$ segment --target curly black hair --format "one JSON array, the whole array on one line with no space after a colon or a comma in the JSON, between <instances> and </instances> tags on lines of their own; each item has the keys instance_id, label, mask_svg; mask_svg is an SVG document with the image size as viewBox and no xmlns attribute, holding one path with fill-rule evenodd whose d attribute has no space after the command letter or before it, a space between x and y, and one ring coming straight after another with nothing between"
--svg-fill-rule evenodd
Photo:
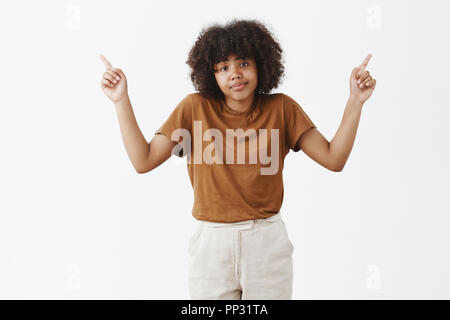
<instances>
[{"instance_id":1,"label":"curly black hair","mask_svg":"<svg viewBox=\"0 0 450 320\"><path fill-rule=\"evenodd\" d=\"M258 72L258 83L255 91L255 95L269 95L272 89L277 88L284 74L284 69L282 53L283 52L278 42L274 38L273 34L266 28L264 24L257 20L242 20L234 19L223 26L215 24L203 29L189 53L187 63L191 69L190 77L195 89L203 96L212 98L217 100L224 99L224 96L216 81L214 74L214 65L224 60L231 54L244 57L253 57L256 61Z\"/></svg>"}]
</instances>

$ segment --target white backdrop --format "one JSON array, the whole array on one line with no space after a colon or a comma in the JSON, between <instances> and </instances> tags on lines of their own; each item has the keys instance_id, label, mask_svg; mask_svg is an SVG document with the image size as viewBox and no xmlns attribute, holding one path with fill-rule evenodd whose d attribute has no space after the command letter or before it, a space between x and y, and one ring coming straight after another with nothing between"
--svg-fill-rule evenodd
<instances>
[{"instance_id":1,"label":"white backdrop","mask_svg":"<svg viewBox=\"0 0 450 320\"><path fill-rule=\"evenodd\" d=\"M188 299L187 276L187 244L196 221L191 215L193 196L185 161L174 156L152 172L140 175L135 172L124 148L114 106L101 91L100 82L104 67L97 55L104 54L114 66L123 69L128 79L129 93L139 126L148 142L183 96L195 91L188 77L187 54L202 28L234 18L257 19L266 24L280 42L286 62L286 77L276 92L285 92L299 103L328 140L332 139L340 123L348 96L350 71L370 52L373 56L367 68L377 80L377 88L364 106L353 150L343 171L338 173L323 168L301 152L287 154L284 171L285 193L281 211L294 247L294 299L345 299L450 298L450 223L448 198L450 187L448 138L449 101L449 1L379 1L374 0L278 1L30 1L2 1L0 5L1 59L0 80L1 104L0 229L0 298L51 299Z\"/></svg>"}]
</instances>

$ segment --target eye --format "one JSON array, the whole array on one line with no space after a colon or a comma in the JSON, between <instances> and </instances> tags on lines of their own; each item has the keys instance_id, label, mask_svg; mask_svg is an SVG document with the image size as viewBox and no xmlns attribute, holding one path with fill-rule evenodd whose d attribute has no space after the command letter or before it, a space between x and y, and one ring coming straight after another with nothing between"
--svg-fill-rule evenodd
<instances>
[{"instance_id":1,"label":"eye","mask_svg":"<svg viewBox=\"0 0 450 320\"><path fill-rule=\"evenodd\" d=\"M248 65L248 62L244 62L240 63L240 65L244 64ZM219 71L222 71L223 68L227 68L227 66L225 66L221 68L220 67Z\"/></svg>"}]
</instances>

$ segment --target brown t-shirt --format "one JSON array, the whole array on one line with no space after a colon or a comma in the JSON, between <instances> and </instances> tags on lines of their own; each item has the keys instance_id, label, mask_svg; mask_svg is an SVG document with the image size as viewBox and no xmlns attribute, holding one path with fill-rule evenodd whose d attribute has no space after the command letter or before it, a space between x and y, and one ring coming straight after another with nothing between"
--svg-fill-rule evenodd
<instances>
[{"instance_id":1,"label":"brown t-shirt","mask_svg":"<svg viewBox=\"0 0 450 320\"><path fill-rule=\"evenodd\" d=\"M285 157L291 148L296 153L301 148L296 144L302 134L310 128L315 128L314 124L296 101L284 93L277 93L266 96L255 95L252 106L245 112L238 112L231 109L222 101L206 98L198 93L191 93L181 100L164 123L154 134L161 134L178 143L172 152L178 156L186 156L188 173L194 192L193 217L199 220L218 222L235 222L253 219L267 218L279 212L282 204L284 191L282 171ZM172 138L172 134L177 128L179 133Z\"/></svg>"}]
</instances>

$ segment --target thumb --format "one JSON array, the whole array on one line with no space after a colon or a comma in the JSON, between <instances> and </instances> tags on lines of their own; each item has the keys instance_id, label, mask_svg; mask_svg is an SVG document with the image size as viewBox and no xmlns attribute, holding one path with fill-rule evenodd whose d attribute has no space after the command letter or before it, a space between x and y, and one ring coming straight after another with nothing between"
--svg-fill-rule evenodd
<instances>
[{"instance_id":1,"label":"thumb","mask_svg":"<svg viewBox=\"0 0 450 320\"><path fill-rule=\"evenodd\" d=\"M122 79L124 76L124 75L123 71L119 68L114 68L113 70L119 74Z\"/></svg>"}]
</instances>

